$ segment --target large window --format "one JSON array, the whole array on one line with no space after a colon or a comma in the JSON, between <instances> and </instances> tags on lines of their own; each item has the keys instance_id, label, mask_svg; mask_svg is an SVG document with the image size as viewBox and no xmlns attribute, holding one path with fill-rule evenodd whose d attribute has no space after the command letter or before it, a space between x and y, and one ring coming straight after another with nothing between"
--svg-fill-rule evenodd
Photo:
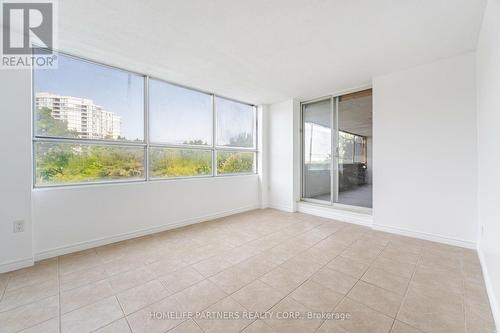
<instances>
[{"instance_id":1,"label":"large window","mask_svg":"<svg viewBox=\"0 0 500 333\"><path fill-rule=\"evenodd\" d=\"M208 94L202 93L170 84L157 80L151 79L149 85L150 109L150 141L153 143L161 143L181 145L212 145L212 125L213 119L212 106L212 96Z\"/></svg>"},{"instance_id":2,"label":"large window","mask_svg":"<svg viewBox=\"0 0 500 333\"><path fill-rule=\"evenodd\" d=\"M256 111L254 106L249 105L218 97L215 97L216 123L217 159L217 174L221 175L226 174L249 173L255 171L256 127Z\"/></svg>"},{"instance_id":3,"label":"large window","mask_svg":"<svg viewBox=\"0 0 500 333\"><path fill-rule=\"evenodd\" d=\"M58 54L58 69L33 69L34 103L33 120L34 146L34 183L37 187L72 184L126 181L141 181L185 177L202 177L256 172L256 110L254 106L179 86L116 68L102 65L62 54Z\"/></svg>"}]
</instances>

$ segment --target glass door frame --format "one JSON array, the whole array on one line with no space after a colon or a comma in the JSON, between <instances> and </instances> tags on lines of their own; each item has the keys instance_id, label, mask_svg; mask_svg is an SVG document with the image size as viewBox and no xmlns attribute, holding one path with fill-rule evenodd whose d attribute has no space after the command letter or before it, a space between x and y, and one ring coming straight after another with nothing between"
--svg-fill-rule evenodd
<instances>
[{"instance_id":1,"label":"glass door frame","mask_svg":"<svg viewBox=\"0 0 500 333\"><path fill-rule=\"evenodd\" d=\"M338 200L339 190L339 168L338 164L339 160L338 146L339 142L339 128L338 119L339 101L341 96L373 88L369 87L365 87L359 89L353 90L300 102L300 129L299 127L301 145L300 143L301 179L300 200L306 202L318 204L349 211L368 214L372 214L373 209L371 208L344 204L336 202ZM304 151L305 153L304 140L305 135L304 126L304 106L309 104L329 100L331 107L330 114L332 127L331 132L331 146L330 185L330 201L308 198L305 197L305 160Z\"/></svg>"}]
</instances>

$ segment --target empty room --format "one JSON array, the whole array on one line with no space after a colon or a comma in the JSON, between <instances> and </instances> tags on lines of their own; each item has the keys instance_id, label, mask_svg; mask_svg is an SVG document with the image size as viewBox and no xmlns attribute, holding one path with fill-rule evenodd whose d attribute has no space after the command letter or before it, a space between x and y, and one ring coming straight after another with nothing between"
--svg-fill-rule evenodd
<instances>
[{"instance_id":1,"label":"empty room","mask_svg":"<svg viewBox=\"0 0 500 333\"><path fill-rule=\"evenodd\" d=\"M500 101L500 0L232 0L1 0L0 101L0 333L232 333L303 332L376 333L494 333L500 326Z\"/></svg>"}]
</instances>

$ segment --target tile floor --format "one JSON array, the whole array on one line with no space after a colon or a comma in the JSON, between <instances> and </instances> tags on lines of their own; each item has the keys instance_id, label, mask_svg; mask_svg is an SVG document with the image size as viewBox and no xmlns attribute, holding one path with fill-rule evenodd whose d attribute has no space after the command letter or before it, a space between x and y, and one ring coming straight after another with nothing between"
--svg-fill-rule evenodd
<instances>
[{"instance_id":1,"label":"tile floor","mask_svg":"<svg viewBox=\"0 0 500 333\"><path fill-rule=\"evenodd\" d=\"M371 332L494 332L494 326L478 259L475 251L374 231L368 228L298 213L293 214L270 210L258 210L42 261L32 267L0 275L0 332L135 332Z\"/></svg>"}]
</instances>

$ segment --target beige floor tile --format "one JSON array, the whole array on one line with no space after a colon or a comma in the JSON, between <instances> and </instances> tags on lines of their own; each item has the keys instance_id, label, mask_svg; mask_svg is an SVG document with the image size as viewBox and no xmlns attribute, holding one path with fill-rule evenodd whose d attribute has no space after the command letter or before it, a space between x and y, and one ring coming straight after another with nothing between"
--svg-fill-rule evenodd
<instances>
[{"instance_id":1,"label":"beige floor tile","mask_svg":"<svg viewBox=\"0 0 500 333\"><path fill-rule=\"evenodd\" d=\"M342 255L342 256L351 260L364 263L368 265L372 263L378 256L380 251L372 251L365 249L352 248L348 248L340 254Z\"/></svg>"},{"instance_id":2,"label":"beige floor tile","mask_svg":"<svg viewBox=\"0 0 500 333\"><path fill-rule=\"evenodd\" d=\"M50 264L35 264L37 268L26 272L22 274L12 274L6 286L6 291L13 291L22 288L27 287L31 287L42 284L46 283L49 281L57 281L58 277L57 262L50 262ZM0 280L0 288L2 284L3 284ZM7 283L5 279L3 283Z\"/></svg>"},{"instance_id":3,"label":"beige floor tile","mask_svg":"<svg viewBox=\"0 0 500 333\"><path fill-rule=\"evenodd\" d=\"M189 311L194 312L203 310L218 301L227 296L222 290L213 283L207 280L204 280L178 293L173 295L174 298L184 311Z\"/></svg>"},{"instance_id":4,"label":"beige floor tile","mask_svg":"<svg viewBox=\"0 0 500 333\"><path fill-rule=\"evenodd\" d=\"M483 281L483 283L479 283L465 282L464 286L464 290L465 298L468 301L466 302L489 306L489 300L488 295Z\"/></svg>"},{"instance_id":5,"label":"beige floor tile","mask_svg":"<svg viewBox=\"0 0 500 333\"><path fill-rule=\"evenodd\" d=\"M225 331L234 329L252 332L317 330L317 332L371 332L386 331L401 302L398 317L392 326L392 332L464 332L492 332L494 326L479 259L475 251L372 230L368 228L300 213L287 213L271 209L253 211L152 235L133 239L38 262L33 266L5 274L0 274L0 333L24 330L28 332L59 332L59 311L63 312L63 331L130 332L129 323L134 332L202 332L194 318L184 315L180 311L214 308L259 311L274 309L299 309L315 312L349 310L356 315L350 320L305 321L301 320L273 320L274 329L256 315L243 325L232 325L226 321L206 321L207 330ZM172 310L178 315L159 318L150 315ZM125 321L122 311L130 313ZM61 292L59 309L59 287Z\"/></svg>"},{"instance_id":6,"label":"beige floor tile","mask_svg":"<svg viewBox=\"0 0 500 333\"><path fill-rule=\"evenodd\" d=\"M281 244L277 246L268 250L262 252L261 257L262 257L271 262L275 264L279 265L283 263L298 253L294 252L291 252L291 248L290 248L284 244Z\"/></svg>"},{"instance_id":7,"label":"beige floor tile","mask_svg":"<svg viewBox=\"0 0 500 333\"><path fill-rule=\"evenodd\" d=\"M240 275L242 280L247 281L251 281L256 279L262 276L270 271L277 266L273 263L268 261L264 258L260 256L256 256L245 260L235 265L232 269Z\"/></svg>"},{"instance_id":8,"label":"beige floor tile","mask_svg":"<svg viewBox=\"0 0 500 333\"><path fill-rule=\"evenodd\" d=\"M50 275L50 273L58 273L58 266L59 258L53 258L44 260L34 263L34 265L14 271L8 273L2 274L0 276L9 277L10 283L12 285L10 289L14 289L18 287L25 286L25 282L31 278L36 278L42 276ZM20 285L16 285L17 282Z\"/></svg>"},{"instance_id":9,"label":"beige floor tile","mask_svg":"<svg viewBox=\"0 0 500 333\"><path fill-rule=\"evenodd\" d=\"M127 290L118 294L117 297L120 304L126 316L127 315L136 311L146 306L156 302L162 299L167 297L170 293L166 290L162 283L157 280L153 280L144 284Z\"/></svg>"},{"instance_id":10,"label":"beige floor tile","mask_svg":"<svg viewBox=\"0 0 500 333\"><path fill-rule=\"evenodd\" d=\"M462 276L461 272L445 272L418 266L412 278L412 282L427 286L429 288L433 288L439 290L443 290L456 293L462 294L464 289Z\"/></svg>"},{"instance_id":11,"label":"beige floor tile","mask_svg":"<svg viewBox=\"0 0 500 333\"><path fill-rule=\"evenodd\" d=\"M495 327L495 323L492 315L490 307L486 305L474 303L465 303L465 311L466 319L465 317L467 332L486 332L491 333L496 331Z\"/></svg>"},{"instance_id":12,"label":"beige floor tile","mask_svg":"<svg viewBox=\"0 0 500 333\"><path fill-rule=\"evenodd\" d=\"M34 326L21 331L18 333L59 333L59 318L57 317L55 318L54 318Z\"/></svg>"},{"instance_id":13,"label":"beige floor tile","mask_svg":"<svg viewBox=\"0 0 500 333\"><path fill-rule=\"evenodd\" d=\"M216 256L199 262L191 266L193 268L205 277L208 277L214 275L227 268L233 265L233 264L226 260L221 256Z\"/></svg>"},{"instance_id":14,"label":"beige floor tile","mask_svg":"<svg viewBox=\"0 0 500 333\"><path fill-rule=\"evenodd\" d=\"M233 293L251 282L254 279L244 274L242 274L240 270L234 269L234 267L225 270L209 278L209 280L215 284L226 293L229 294Z\"/></svg>"},{"instance_id":15,"label":"beige floor tile","mask_svg":"<svg viewBox=\"0 0 500 333\"><path fill-rule=\"evenodd\" d=\"M332 311L337 304L345 296L313 281L307 281L294 291L290 295L293 299L304 305L313 311L320 312L328 312Z\"/></svg>"},{"instance_id":16,"label":"beige floor tile","mask_svg":"<svg viewBox=\"0 0 500 333\"><path fill-rule=\"evenodd\" d=\"M95 248L97 255L103 264L112 261L120 259L127 254L127 248L122 241L117 243L115 243L102 246Z\"/></svg>"},{"instance_id":17,"label":"beige floor tile","mask_svg":"<svg viewBox=\"0 0 500 333\"><path fill-rule=\"evenodd\" d=\"M259 319L255 321L250 325L243 330L242 333L277 333L272 328Z\"/></svg>"},{"instance_id":18,"label":"beige floor tile","mask_svg":"<svg viewBox=\"0 0 500 333\"><path fill-rule=\"evenodd\" d=\"M199 272L191 267L186 267L167 275L160 277L159 279L170 293L176 293L193 285L205 279Z\"/></svg>"},{"instance_id":19,"label":"beige floor tile","mask_svg":"<svg viewBox=\"0 0 500 333\"><path fill-rule=\"evenodd\" d=\"M438 270L461 270L462 263L459 255L455 255L447 253L448 252L443 253L429 252L423 252L419 259L419 265L430 268Z\"/></svg>"},{"instance_id":20,"label":"beige floor tile","mask_svg":"<svg viewBox=\"0 0 500 333\"><path fill-rule=\"evenodd\" d=\"M143 262L142 258L138 258L125 256L123 258L106 263L105 266L106 273L110 276L114 275L137 269L144 266L144 262Z\"/></svg>"},{"instance_id":21,"label":"beige floor tile","mask_svg":"<svg viewBox=\"0 0 500 333\"><path fill-rule=\"evenodd\" d=\"M416 264L417 263L420 256L420 254L419 253L415 253L411 251L406 251L399 247L394 247L388 246L381 252L380 256L384 258L399 262L412 264Z\"/></svg>"},{"instance_id":22,"label":"beige floor tile","mask_svg":"<svg viewBox=\"0 0 500 333\"><path fill-rule=\"evenodd\" d=\"M99 265L83 270L79 270L75 272L64 274L60 276L60 285L61 291L67 291L87 284L106 279L107 277L104 266L103 265Z\"/></svg>"},{"instance_id":23,"label":"beige floor tile","mask_svg":"<svg viewBox=\"0 0 500 333\"><path fill-rule=\"evenodd\" d=\"M308 314L311 310L291 298L287 297L270 310L272 317L264 319L265 323L272 327L272 328L278 332L314 332L321 324L323 320L315 319L308 319ZM284 315L289 315L292 317L287 317Z\"/></svg>"},{"instance_id":24,"label":"beige floor tile","mask_svg":"<svg viewBox=\"0 0 500 333\"><path fill-rule=\"evenodd\" d=\"M234 248L229 251L224 251L221 255L224 259L233 264L236 264L251 257L259 254L265 249L261 248L256 242L255 246L251 244L247 244Z\"/></svg>"},{"instance_id":25,"label":"beige floor tile","mask_svg":"<svg viewBox=\"0 0 500 333\"><path fill-rule=\"evenodd\" d=\"M182 261L188 264L193 264L198 262L209 258L221 252L213 243L204 245L192 248L190 250L183 253L179 256Z\"/></svg>"},{"instance_id":26,"label":"beige floor tile","mask_svg":"<svg viewBox=\"0 0 500 333\"><path fill-rule=\"evenodd\" d=\"M123 273L111 276L108 280L114 292L118 293L134 287L145 283L155 279L155 275L149 268L145 267L141 267L141 268Z\"/></svg>"},{"instance_id":27,"label":"beige floor tile","mask_svg":"<svg viewBox=\"0 0 500 333\"><path fill-rule=\"evenodd\" d=\"M365 305L392 318L396 317L396 315L402 302L403 296L370 284L363 281L359 281L351 290L347 296L349 298Z\"/></svg>"},{"instance_id":28,"label":"beige floor tile","mask_svg":"<svg viewBox=\"0 0 500 333\"><path fill-rule=\"evenodd\" d=\"M317 263L321 265L325 265L336 257L345 249L342 245L337 249L331 249L330 246L322 244L323 243L318 243L318 244L308 249L300 255L307 257L312 261Z\"/></svg>"},{"instance_id":29,"label":"beige floor tile","mask_svg":"<svg viewBox=\"0 0 500 333\"><path fill-rule=\"evenodd\" d=\"M339 325L338 320L325 320L318 330L317 329L316 333L350 333L345 329L343 328Z\"/></svg>"},{"instance_id":30,"label":"beige floor tile","mask_svg":"<svg viewBox=\"0 0 500 333\"><path fill-rule=\"evenodd\" d=\"M195 320L205 333L212 333L225 332L229 333L234 332L239 332L252 323L252 320L244 318L246 309L230 297L226 297L208 308L201 314L202 318Z\"/></svg>"},{"instance_id":31,"label":"beige floor tile","mask_svg":"<svg viewBox=\"0 0 500 333\"><path fill-rule=\"evenodd\" d=\"M392 326L394 319L393 319L370 308L358 302L346 298L336 307L335 311L341 313L349 314L349 319L343 320L336 320L335 322L346 331L356 333L388 333Z\"/></svg>"},{"instance_id":32,"label":"beige floor tile","mask_svg":"<svg viewBox=\"0 0 500 333\"><path fill-rule=\"evenodd\" d=\"M191 319L185 321L174 329L170 331L168 332L170 333L204 333L198 325Z\"/></svg>"},{"instance_id":33,"label":"beige floor tile","mask_svg":"<svg viewBox=\"0 0 500 333\"><path fill-rule=\"evenodd\" d=\"M378 268L387 272L407 278L411 278L415 270L416 266L412 264L404 263L399 262L388 259L382 257L378 257L370 266L373 267Z\"/></svg>"},{"instance_id":34,"label":"beige floor tile","mask_svg":"<svg viewBox=\"0 0 500 333\"><path fill-rule=\"evenodd\" d=\"M242 305L248 310L254 312L263 312L268 310L280 301L286 294L264 283L259 280L256 280L235 293L231 295L236 301Z\"/></svg>"},{"instance_id":35,"label":"beige floor tile","mask_svg":"<svg viewBox=\"0 0 500 333\"><path fill-rule=\"evenodd\" d=\"M53 296L48 298L4 312L0 312L0 333L7 333L16 332L23 329L31 327L55 317L57 317L59 313L59 301L57 296Z\"/></svg>"},{"instance_id":36,"label":"beige floor tile","mask_svg":"<svg viewBox=\"0 0 500 333\"><path fill-rule=\"evenodd\" d=\"M271 271L260 278L259 279L263 282L271 286L285 294L289 293L295 289L307 279L307 276L301 275L291 274L288 270L278 267Z\"/></svg>"},{"instance_id":37,"label":"beige floor tile","mask_svg":"<svg viewBox=\"0 0 500 333\"><path fill-rule=\"evenodd\" d=\"M128 316L127 315L127 320L134 333L163 333L179 325L187 319L181 315L182 311L181 306L176 301L172 295L163 300L147 307Z\"/></svg>"},{"instance_id":38,"label":"beige floor tile","mask_svg":"<svg viewBox=\"0 0 500 333\"><path fill-rule=\"evenodd\" d=\"M391 333L423 333L423 332L407 324L400 321L396 320L393 325L393 327L391 331Z\"/></svg>"},{"instance_id":39,"label":"beige floor tile","mask_svg":"<svg viewBox=\"0 0 500 333\"><path fill-rule=\"evenodd\" d=\"M0 302L0 312L6 311L27 304L58 294L59 290L58 280L57 278L42 282L38 284L34 284L12 290L6 290Z\"/></svg>"},{"instance_id":40,"label":"beige floor tile","mask_svg":"<svg viewBox=\"0 0 500 333\"><path fill-rule=\"evenodd\" d=\"M464 308L464 298L462 293L457 293L446 291L448 290L437 289L431 286L428 286L424 284L419 284L411 281L408 288L408 292L410 292L413 294L418 294L428 298L434 306L445 307L448 311L463 312Z\"/></svg>"},{"instance_id":41,"label":"beige floor tile","mask_svg":"<svg viewBox=\"0 0 500 333\"><path fill-rule=\"evenodd\" d=\"M122 318L114 322L95 331L93 332L96 333L131 333L131 331L126 319Z\"/></svg>"},{"instance_id":42,"label":"beige floor tile","mask_svg":"<svg viewBox=\"0 0 500 333\"><path fill-rule=\"evenodd\" d=\"M462 303L457 305L456 300L442 298L440 294L432 297L423 293L421 289L410 287L397 316L397 319L406 323L425 332L465 332L464 312Z\"/></svg>"},{"instance_id":43,"label":"beige floor tile","mask_svg":"<svg viewBox=\"0 0 500 333\"><path fill-rule=\"evenodd\" d=\"M80 287L61 293L60 299L61 305L61 313L66 313L74 310L83 306L91 304L108 297L114 294L108 281L107 280L103 280Z\"/></svg>"},{"instance_id":44,"label":"beige floor tile","mask_svg":"<svg viewBox=\"0 0 500 333\"><path fill-rule=\"evenodd\" d=\"M343 294L347 294L357 281L358 280L346 274L324 267L314 275L313 275L311 279L316 282L337 292Z\"/></svg>"},{"instance_id":45,"label":"beige floor tile","mask_svg":"<svg viewBox=\"0 0 500 333\"><path fill-rule=\"evenodd\" d=\"M307 256L300 254L283 263L280 267L286 270L291 274L296 275L301 275L307 277L309 277L319 270L323 266L320 264L310 260Z\"/></svg>"},{"instance_id":46,"label":"beige floor tile","mask_svg":"<svg viewBox=\"0 0 500 333\"><path fill-rule=\"evenodd\" d=\"M392 274L386 271L376 268L371 267L361 278L361 280L401 295L405 295L410 279L399 275Z\"/></svg>"},{"instance_id":47,"label":"beige floor tile","mask_svg":"<svg viewBox=\"0 0 500 333\"><path fill-rule=\"evenodd\" d=\"M338 256L330 262L328 263L327 267L332 269L349 275L357 279L361 278L361 276L365 273L369 266L365 263L352 260L342 256Z\"/></svg>"},{"instance_id":48,"label":"beige floor tile","mask_svg":"<svg viewBox=\"0 0 500 333\"><path fill-rule=\"evenodd\" d=\"M93 249L83 251L66 255L59 257L59 270L61 274L66 274L77 271L82 271L101 264L102 263L100 259L97 255L94 249Z\"/></svg>"},{"instance_id":49,"label":"beige floor tile","mask_svg":"<svg viewBox=\"0 0 500 333\"><path fill-rule=\"evenodd\" d=\"M61 320L61 333L76 332L89 332L104 326L123 317L123 313L118 302L114 296L113 296L83 307L71 312L62 315Z\"/></svg>"},{"instance_id":50,"label":"beige floor tile","mask_svg":"<svg viewBox=\"0 0 500 333\"><path fill-rule=\"evenodd\" d=\"M158 277L160 277L171 273L187 266L188 265L178 258L168 257L170 258L166 259L147 265L146 267L151 271Z\"/></svg>"}]
</instances>

